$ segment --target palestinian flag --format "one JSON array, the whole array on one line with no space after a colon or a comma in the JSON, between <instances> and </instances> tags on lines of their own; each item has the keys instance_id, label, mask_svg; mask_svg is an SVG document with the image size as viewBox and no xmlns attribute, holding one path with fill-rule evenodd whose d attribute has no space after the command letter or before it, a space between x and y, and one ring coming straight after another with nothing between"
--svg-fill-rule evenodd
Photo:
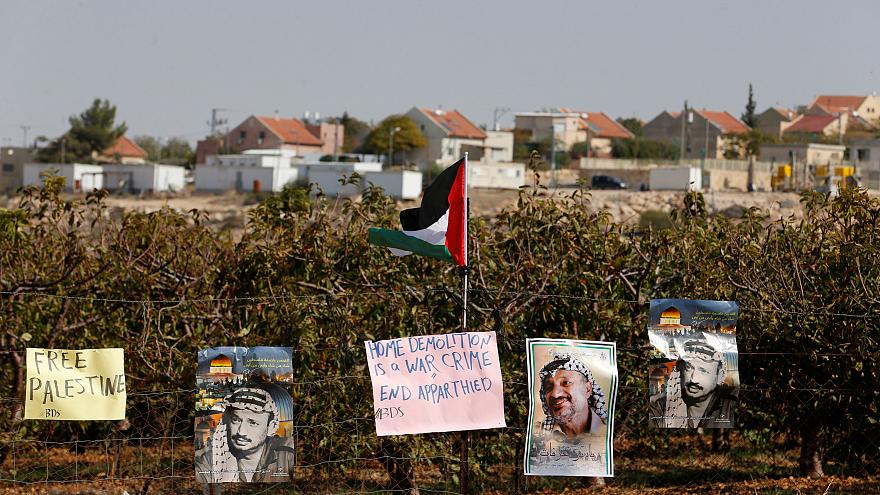
<instances>
[{"instance_id":1,"label":"palestinian flag","mask_svg":"<svg viewBox=\"0 0 880 495\"><path fill-rule=\"evenodd\" d=\"M388 247L396 256L403 256L414 253L450 262L460 266L466 266L466 210L465 206L466 190L465 178L466 160L463 158L443 171L431 185L425 190L420 207L401 211L400 216L402 231L373 228L369 229L369 242L375 245Z\"/></svg>"}]
</instances>

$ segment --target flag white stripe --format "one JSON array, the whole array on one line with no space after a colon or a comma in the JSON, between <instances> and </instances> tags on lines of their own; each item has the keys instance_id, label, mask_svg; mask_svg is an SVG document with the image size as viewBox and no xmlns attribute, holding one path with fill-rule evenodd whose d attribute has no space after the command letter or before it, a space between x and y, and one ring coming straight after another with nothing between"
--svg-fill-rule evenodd
<instances>
[{"instance_id":1,"label":"flag white stripe","mask_svg":"<svg viewBox=\"0 0 880 495\"><path fill-rule=\"evenodd\" d=\"M449 211L447 210L436 222L427 228L414 231L403 231L404 234L418 239L433 245L444 245L448 226ZM405 256L413 253L409 251L394 248L387 248L396 256Z\"/></svg>"}]
</instances>

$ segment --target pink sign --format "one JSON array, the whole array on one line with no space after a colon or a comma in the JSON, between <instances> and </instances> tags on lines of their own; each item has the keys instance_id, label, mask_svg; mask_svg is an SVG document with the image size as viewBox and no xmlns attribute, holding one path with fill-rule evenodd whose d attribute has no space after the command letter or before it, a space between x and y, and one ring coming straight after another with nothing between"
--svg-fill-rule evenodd
<instances>
[{"instance_id":1,"label":"pink sign","mask_svg":"<svg viewBox=\"0 0 880 495\"><path fill-rule=\"evenodd\" d=\"M439 335L417 336L365 343L373 390L376 431L379 436L496 428L506 426L503 407L503 387L495 332L467 332Z\"/></svg>"}]
</instances>

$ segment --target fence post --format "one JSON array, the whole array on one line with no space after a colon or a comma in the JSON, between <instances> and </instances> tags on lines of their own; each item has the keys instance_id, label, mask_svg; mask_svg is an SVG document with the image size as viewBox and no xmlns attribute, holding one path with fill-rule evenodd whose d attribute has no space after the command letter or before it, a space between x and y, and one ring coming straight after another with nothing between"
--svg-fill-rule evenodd
<instances>
[{"instance_id":1,"label":"fence post","mask_svg":"<svg viewBox=\"0 0 880 495\"><path fill-rule=\"evenodd\" d=\"M469 435L469 431L461 431L460 460L460 494L464 495L469 492L469 481L468 477L469 473L468 463Z\"/></svg>"}]
</instances>

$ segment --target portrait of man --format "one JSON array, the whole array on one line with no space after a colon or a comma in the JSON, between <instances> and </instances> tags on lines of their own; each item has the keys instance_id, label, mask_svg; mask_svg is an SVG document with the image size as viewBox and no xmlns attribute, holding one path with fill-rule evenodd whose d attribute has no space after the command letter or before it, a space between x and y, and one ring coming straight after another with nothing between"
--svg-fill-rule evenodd
<instances>
[{"instance_id":1,"label":"portrait of man","mask_svg":"<svg viewBox=\"0 0 880 495\"><path fill-rule=\"evenodd\" d=\"M541 384L540 395L544 412L546 416L541 426L542 431L547 432L561 440L573 441L584 434L597 433L604 426L607 419L604 394L594 379L591 372L584 363L568 354L558 354L542 368L539 375Z\"/></svg>"},{"instance_id":2,"label":"portrait of man","mask_svg":"<svg viewBox=\"0 0 880 495\"><path fill-rule=\"evenodd\" d=\"M664 386L650 398L653 423L657 426L671 428L731 428L733 424L733 412L736 399L733 388L726 379L727 371L723 355L703 340L687 340L683 346L683 352L675 364Z\"/></svg>"},{"instance_id":3,"label":"portrait of man","mask_svg":"<svg viewBox=\"0 0 880 495\"><path fill-rule=\"evenodd\" d=\"M245 387L237 389L227 398L221 421L213 431L206 447L196 453L196 472L197 480L204 483L231 482L277 482L289 480L289 472L294 463L294 448L292 439L275 435L279 428L279 410L269 391L262 388Z\"/></svg>"},{"instance_id":4,"label":"portrait of man","mask_svg":"<svg viewBox=\"0 0 880 495\"><path fill-rule=\"evenodd\" d=\"M616 388L615 347L613 343L559 339L527 339L528 352L529 380L531 392L529 429L524 467L525 474L538 475L587 476L600 477L613 476L613 420L611 416Z\"/></svg>"}]
</instances>

